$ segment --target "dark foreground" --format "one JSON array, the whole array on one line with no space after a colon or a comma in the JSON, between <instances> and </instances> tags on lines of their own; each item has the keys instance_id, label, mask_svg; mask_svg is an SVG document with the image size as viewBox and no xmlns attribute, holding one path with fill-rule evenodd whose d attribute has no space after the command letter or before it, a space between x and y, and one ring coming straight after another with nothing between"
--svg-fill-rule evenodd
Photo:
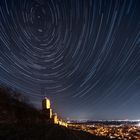
<instances>
[{"instance_id":1,"label":"dark foreground","mask_svg":"<svg viewBox=\"0 0 140 140\"><path fill-rule=\"evenodd\" d=\"M107 139L95 136L85 132L81 131L72 130L67 128L55 125L49 124L33 124L23 125L21 126L16 124L6 125L2 125L1 123L0 128L0 140L107 140Z\"/></svg>"},{"instance_id":2,"label":"dark foreground","mask_svg":"<svg viewBox=\"0 0 140 140\"><path fill-rule=\"evenodd\" d=\"M88 133L83 131L74 130L60 126L53 124L47 123L42 116L41 112L29 104L28 100L19 94L19 93L12 90L8 88L0 87L0 140L106 140L105 138L101 138Z\"/></svg>"}]
</instances>

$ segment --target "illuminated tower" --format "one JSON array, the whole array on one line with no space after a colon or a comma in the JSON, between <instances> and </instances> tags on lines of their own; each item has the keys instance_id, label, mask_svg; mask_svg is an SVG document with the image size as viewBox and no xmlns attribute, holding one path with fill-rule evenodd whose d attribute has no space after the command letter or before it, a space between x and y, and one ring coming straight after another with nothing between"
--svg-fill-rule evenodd
<instances>
[{"instance_id":1,"label":"illuminated tower","mask_svg":"<svg viewBox=\"0 0 140 140\"><path fill-rule=\"evenodd\" d=\"M51 119L52 117L52 110L50 105L50 101L46 96L42 101L42 108L44 115L45 118L47 119Z\"/></svg>"},{"instance_id":2,"label":"illuminated tower","mask_svg":"<svg viewBox=\"0 0 140 140\"><path fill-rule=\"evenodd\" d=\"M46 96L42 101L42 109L50 109L50 101Z\"/></svg>"},{"instance_id":3,"label":"illuminated tower","mask_svg":"<svg viewBox=\"0 0 140 140\"><path fill-rule=\"evenodd\" d=\"M58 124L58 120L57 115L58 114L54 113L52 119L53 119L53 123L56 124Z\"/></svg>"}]
</instances>

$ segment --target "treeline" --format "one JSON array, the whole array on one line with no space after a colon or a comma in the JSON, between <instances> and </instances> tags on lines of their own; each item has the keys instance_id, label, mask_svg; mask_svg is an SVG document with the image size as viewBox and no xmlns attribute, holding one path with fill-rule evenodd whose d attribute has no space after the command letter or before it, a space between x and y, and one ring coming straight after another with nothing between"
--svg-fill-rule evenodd
<instances>
[{"instance_id":1,"label":"treeline","mask_svg":"<svg viewBox=\"0 0 140 140\"><path fill-rule=\"evenodd\" d=\"M0 87L0 123L20 123L25 122L23 123L30 122L38 122L42 120L41 112L35 108L30 104L29 103L28 99L22 95L18 92L9 88L1 86Z\"/></svg>"}]
</instances>

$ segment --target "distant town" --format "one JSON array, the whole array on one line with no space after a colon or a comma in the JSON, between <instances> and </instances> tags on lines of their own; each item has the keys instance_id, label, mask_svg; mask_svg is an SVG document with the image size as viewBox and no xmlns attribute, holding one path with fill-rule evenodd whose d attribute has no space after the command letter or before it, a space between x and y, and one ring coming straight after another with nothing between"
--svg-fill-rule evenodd
<instances>
[{"instance_id":1,"label":"distant town","mask_svg":"<svg viewBox=\"0 0 140 140\"><path fill-rule=\"evenodd\" d=\"M106 137L112 139L129 140L140 140L140 121L129 121L119 120L115 121L115 120L106 121L102 120L98 121L77 121L73 120L69 121L70 120L65 121L57 116L57 113L54 113L51 107L51 105L50 101L46 96L42 101L42 113L45 121L51 123L60 125L65 127L69 127L69 129L77 130L82 131L80 130L85 131L95 135L100 136Z\"/></svg>"},{"instance_id":2,"label":"distant town","mask_svg":"<svg viewBox=\"0 0 140 140\"><path fill-rule=\"evenodd\" d=\"M116 120L105 121L99 120L101 121L71 121L71 124L69 121L69 128L71 128L77 130L82 130L90 133L94 135L100 136L104 136L104 137L116 140L116 139L123 140L140 140L140 121L136 121L132 120L128 121L121 120L115 121Z\"/></svg>"}]
</instances>

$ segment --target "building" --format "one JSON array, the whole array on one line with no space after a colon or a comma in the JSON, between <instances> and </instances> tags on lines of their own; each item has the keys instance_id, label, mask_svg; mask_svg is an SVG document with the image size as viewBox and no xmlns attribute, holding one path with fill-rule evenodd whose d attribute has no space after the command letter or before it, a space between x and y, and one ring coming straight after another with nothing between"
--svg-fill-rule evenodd
<instances>
[{"instance_id":1,"label":"building","mask_svg":"<svg viewBox=\"0 0 140 140\"><path fill-rule=\"evenodd\" d=\"M52 113L53 115L52 111L50 101L46 96L42 101L42 106L43 114L44 118L49 119L53 118L52 117Z\"/></svg>"},{"instance_id":2,"label":"building","mask_svg":"<svg viewBox=\"0 0 140 140\"><path fill-rule=\"evenodd\" d=\"M60 120L55 112L53 115L53 112L51 108L51 104L49 99L46 97L42 100L42 108L43 120L47 122L49 122L55 124L56 124L67 127L67 123L61 119Z\"/></svg>"},{"instance_id":3,"label":"building","mask_svg":"<svg viewBox=\"0 0 140 140\"><path fill-rule=\"evenodd\" d=\"M45 109L50 109L51 104L50 106L50 101L46 96L42 101L42 107L43 111Z\"/></svg>"},{"instance_id":4,"label":"building","mask_svg":"<svg viewBox=\"0 0 140 140\"><path fill-rule=\"evenodd\" d=\"M55 113L54 112L52 119L52 120L54 124L58 124L59 121L58 120L57 114Z\"/></svg>"},{"instance_id":5,"label":"building","mask_svg":"<svg viewBox=\"0 0 140 140\"><path fill-rule=\"evenodd\" d=\"M64 126L67 127L68 126L67 123L68 122L66 122L61 119L58 120L58 125Z\"/></svg>"}]
</instances>

